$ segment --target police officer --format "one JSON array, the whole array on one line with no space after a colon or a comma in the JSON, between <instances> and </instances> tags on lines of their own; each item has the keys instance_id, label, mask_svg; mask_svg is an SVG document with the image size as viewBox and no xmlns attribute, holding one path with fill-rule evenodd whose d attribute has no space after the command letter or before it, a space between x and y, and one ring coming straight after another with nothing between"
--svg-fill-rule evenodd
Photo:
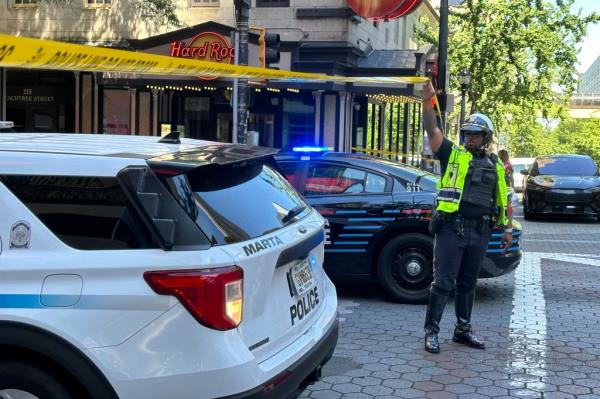
<instances>
[{"instance_id":1,"label":"police officer","mask_svg":"<svg viewBox=\"0 0 600 399\"><path fill-rule=\"evenodd\" d=\"M453 341L475 348L485 349L484 343L474 335L470 325L474 296L474 290L480 267L489 243L491 223L495 223L504 228L502 247L504 251L509 248L512 242L511 222L506 215L507 190L503 167L496 156L487 152L487 146L492 142L493 128L491 120L483 114L472 114L460 128L465 140L464 147L455 145L443 135L437 124L433 108L434 90L428 82L422 91L423 105L423 124L428 136L431 148L440 160L442 177L438 184L437 211L430 225L431 232L435 234L434 263L434 277L431 287L425 323L425 349L432 353L439 353L440 349L438 340L439 324L450 292L454 289L456 320Z\"/></svg>"}]
</instances>

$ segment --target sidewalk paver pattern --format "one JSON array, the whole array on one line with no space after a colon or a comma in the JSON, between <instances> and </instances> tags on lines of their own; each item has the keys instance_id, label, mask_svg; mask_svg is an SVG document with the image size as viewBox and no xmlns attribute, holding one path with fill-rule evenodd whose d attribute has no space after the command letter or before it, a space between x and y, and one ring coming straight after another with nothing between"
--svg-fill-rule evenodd
<instances>
[{"instance_id":1,"label":"sidewalk paver pattern","mask_svg":"<svg viewBox=\"0 0 600 399\"><path fill-rule=\"evenodd\" d=\"M495 279L478 280L473 322L477 334L487 342L485 352L451 342L454 314L453 298L449 300L441 325L440 340L442 352L436 356L423 350L423 323L426 306L389 303L380 296L378 287L340 287L340 334L338 346L330 363L324 367L322 380L311 386L302 394L301 398L458 398L462 399L513 398L600 398L600 224L576 219L554 222L542 221L524 222L524 260L515 273Z\"/></svg>"}]
</instances>

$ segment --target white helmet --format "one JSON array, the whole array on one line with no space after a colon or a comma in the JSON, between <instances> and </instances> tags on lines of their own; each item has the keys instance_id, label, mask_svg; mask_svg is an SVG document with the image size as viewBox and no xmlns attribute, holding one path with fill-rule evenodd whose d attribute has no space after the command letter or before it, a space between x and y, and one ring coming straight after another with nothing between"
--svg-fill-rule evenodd
<instances>
[{"instance_id":1,"label":"white helmet","mask_svg":"<svg viewBox=\"0 0 600 399\"><path fill-rule=\"evenodd\" d=\"M460 129L462 135L475 134L484 134L484 145L489 145L492 141L494 130L493 124L490 118L484 114L480 113L477 113L470 115Z\"/></svg>"}]
</instances>

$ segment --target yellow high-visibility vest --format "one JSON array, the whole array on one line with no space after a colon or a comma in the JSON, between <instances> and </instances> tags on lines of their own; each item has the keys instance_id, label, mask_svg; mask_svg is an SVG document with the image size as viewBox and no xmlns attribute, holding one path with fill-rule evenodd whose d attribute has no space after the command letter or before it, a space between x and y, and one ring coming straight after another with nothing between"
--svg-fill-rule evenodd
<instances>
[{"instance_id":1,"label":"yellow high-visibility vest","mask_svg":"<svg viewBox=\"0 0 600 399\"><path fill-rule=\"evenodd\" d=\"M470 162L473 157L471 153L461 146L453 146L447 167L444 176L438 181L437 186L439 191L437 197L437 210L446 213L454 213L458 211ZM496 159L496 169L498 177L495 202L498 209L496 223L502 226L506 226L508 222L508 218L506 213L507 199L507 188L505 178L505 171L503 165Z\"/></svg>"}]
</instances>

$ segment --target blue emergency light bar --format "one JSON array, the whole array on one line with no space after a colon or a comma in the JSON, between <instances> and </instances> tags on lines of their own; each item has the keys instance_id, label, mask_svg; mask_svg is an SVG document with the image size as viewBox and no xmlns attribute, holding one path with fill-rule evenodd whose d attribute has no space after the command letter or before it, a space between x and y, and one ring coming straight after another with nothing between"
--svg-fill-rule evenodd
<instances>
[{"instance_id":1,"label":"blue emergency light bar","mask_svg":"<svg viewBox=\"0 0 600 399\"><path fill-rule=\"evenodd\" d=\"M323 152L330 151L333 149L330 147L319 147L303 146L301 147L293 147L293 152L306 152L304 153L313 152Z\"/></svg>"}]
</instances>

